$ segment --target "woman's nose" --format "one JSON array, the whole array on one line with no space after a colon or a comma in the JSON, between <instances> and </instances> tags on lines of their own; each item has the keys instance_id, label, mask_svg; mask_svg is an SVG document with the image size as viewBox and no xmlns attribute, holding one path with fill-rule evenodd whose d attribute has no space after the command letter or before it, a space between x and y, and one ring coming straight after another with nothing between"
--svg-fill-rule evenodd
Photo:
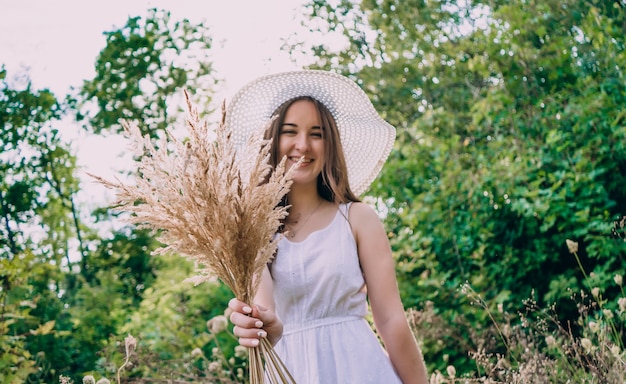
<instances>
[{"instance_id":1,"label":"woman's nose","mask_svg":"<svg viewBox=\"0 0 626 384\"><path fill-rule=\"evenodd\" d=\"M309 141L307 135L306 135L301 134L296 137L296 141L295 145L297 150L303 153L306 153L309 149Z\"/></svg>"}]
</instances>

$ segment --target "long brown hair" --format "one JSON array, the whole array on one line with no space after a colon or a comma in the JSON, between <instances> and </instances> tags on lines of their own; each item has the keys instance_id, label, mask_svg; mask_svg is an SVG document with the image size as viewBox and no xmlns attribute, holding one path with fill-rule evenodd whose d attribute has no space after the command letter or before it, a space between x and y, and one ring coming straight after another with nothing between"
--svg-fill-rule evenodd
<instances>
[{"instance_id":1,"label":"long brown hair","mask_svg":"<svg viewBox=\"0 0 626 384\"><path fill-rule=\"evenodd\" d=\"M271 148L270 162L274 168L281 159L278 158L279 144L280 135L285 116L290 106L296 101L305 100L312 102L315 106L318 112L322 127L324 142L325 165L322 171L318 177L317 184L318 193L323 198L329 201L337 204L351 202L359 202L360 200L352 191L349 185L348 174L347 168L339 133L336 122L328 108L317 100L309 96L303 96L290 99L277 108L273 115L274 119L271 125L265 133L265 139L271 140L272 150Z\"/></svg>"}]
</instances>

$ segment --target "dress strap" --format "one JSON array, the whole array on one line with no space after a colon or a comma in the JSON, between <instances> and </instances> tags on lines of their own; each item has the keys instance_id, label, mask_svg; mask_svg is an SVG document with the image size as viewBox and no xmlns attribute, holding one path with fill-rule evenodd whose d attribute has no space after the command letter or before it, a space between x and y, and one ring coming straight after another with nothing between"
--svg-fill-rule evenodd
<instances>
[{"instance_id":1,"label":"dress strap","mask_svg":"<svg viewBox=\"0 0 626 384\"><path fill-rule=\"evenodd\" d=\"M342 214L347 218L348 218L348 215L350 207L353 202L352 201L348 201L350 202L344 203L339 205L339 209L340 209Z\"/></svg>"}]
</instances>

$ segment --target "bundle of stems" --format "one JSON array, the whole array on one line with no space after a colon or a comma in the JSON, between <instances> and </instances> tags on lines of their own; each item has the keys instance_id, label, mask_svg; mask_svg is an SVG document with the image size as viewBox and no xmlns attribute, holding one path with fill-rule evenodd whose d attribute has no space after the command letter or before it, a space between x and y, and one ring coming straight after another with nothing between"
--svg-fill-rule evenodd
<instances>
[{"instance_id":1,"label":"bundle of stems","mask_svg":"<svg viewBox=\"0 0 626 384\"><path fill-rule=\"evenodd\" d=\"M188 279L197 284L216 277L228 286L239 300L251 304L259 285L263 269L275 254L280 237L277 233L282 221L288 214L287 208L278 204L291 187L291 171L285 171L285 158L274 170L269 163L270 142L262 137L262 129L241 146L231 139L231 128L225 125L226 108L223 104L221 121L214 130L203 120L185 91L188 113L186 124L188 138L179 141L170 131L154 145L148 136L143 136L136 124L123 122L126 135L130 140L138 165L138 173L134 186L116 179L112 181L91 174L100 183L116 191L115 209L130 213L128 221L140 227L155 230L162 245L154 254L175 253L195 261L197 275ZM272 383L294 383L293 379L268 340L262 339L258 347L249 349L250 384L260 384L266 380Z\"/></svg>"}]
</instances>

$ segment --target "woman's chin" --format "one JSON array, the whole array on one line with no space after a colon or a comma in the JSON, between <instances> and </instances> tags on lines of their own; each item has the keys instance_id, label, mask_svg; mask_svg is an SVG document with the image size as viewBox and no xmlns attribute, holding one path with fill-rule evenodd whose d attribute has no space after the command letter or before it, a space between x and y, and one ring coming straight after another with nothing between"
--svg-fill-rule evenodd
<instances>
[{"instance_id":1,"label":"woman's chin","mask_svg":"<svg viewBox=\"0 0 626 384\"><path fill-rule=\"evenodd\" d=\"M309 173L304 171L304 170L299 169L294 171L292 178L294 186L295 185L299 185L300 186L309 184L316 185L317 185L317 176L312 175Z\"/></svg>"}]
</instances>

